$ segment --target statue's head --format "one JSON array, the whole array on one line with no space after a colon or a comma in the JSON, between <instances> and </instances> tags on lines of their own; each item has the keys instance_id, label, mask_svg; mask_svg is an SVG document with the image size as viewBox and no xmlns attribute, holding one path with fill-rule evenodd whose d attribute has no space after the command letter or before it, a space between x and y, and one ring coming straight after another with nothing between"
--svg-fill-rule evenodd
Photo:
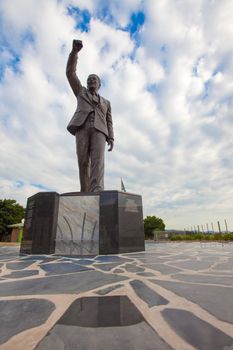
<instances>
[{"instance_id":1,"label":"statue's head","mask_svg":"<svg viewBox=\"0 0 233 350\"><path fill-rule=\"evenodd\" d=\"M87 79L87 86L88 90L96 92L98 91L101 85L101 81L99 77L95 74L90 74Z\"/></svg>"}]
</instances>

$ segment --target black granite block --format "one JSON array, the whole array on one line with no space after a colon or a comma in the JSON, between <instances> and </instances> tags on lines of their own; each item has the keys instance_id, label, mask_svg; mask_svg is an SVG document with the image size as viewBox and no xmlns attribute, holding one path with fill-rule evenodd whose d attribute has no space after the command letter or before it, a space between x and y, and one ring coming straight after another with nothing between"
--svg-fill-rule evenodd
<instances>
[{"instance_id":1,"label":"black granite block","mask_svg":"<svg viewBox=\"0 0 233 350\"><path fill-rule=\"evenodd\" d=\"M100 254L116 254L128 252L143 251L145 250L142 206L141 196L117 191L104 191L100 193L100 235L99 246Z\"/></svg>"},{"instance_id":2,"label":"black granite block","mask_svg":"<svg viewBox=\"0 0 233 350\"><path fill-rule=\"evenodd\" d=\"M55 192L40 192L31 197L29 197L27 203L25 223L23 235L23 239L21 243L20 253L33 254L49 254L54 253L57 219L59 199L59 195Z\"/></svg>"},{"instance_id":3,"label":"black granite block","mask_svg":"<svg viewBox=\"0 0 233 350\"><path fill-rule=\"evenodd\" d=\"M98 193L82 193L78 192L59 195L55 192L44 192L38 193L28 199L25 224L20 254L56 254L68 256L95 256L98 254L116 254L120 253L145 251L143 218L142 209L142 200L140 195L116 191L105 191Z\"/></svg>"}]
</instances>

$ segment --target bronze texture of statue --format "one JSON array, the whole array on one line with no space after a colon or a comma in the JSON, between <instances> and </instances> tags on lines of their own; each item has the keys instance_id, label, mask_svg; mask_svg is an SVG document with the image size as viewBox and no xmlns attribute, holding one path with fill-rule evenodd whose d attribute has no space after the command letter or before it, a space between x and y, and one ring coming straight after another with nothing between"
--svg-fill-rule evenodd
<instances>
[{"instance_id":1,"label":"bronze texture of statue","mask_svg":"<svg viewBox=\"0 0 233 350\"><path fill-rule=\"evenodd\" d=\"M106 141L109 146L109 151L112 151L114 142L113 127L110 102L98 94L101 83L100 78L95 74L90 74L87 79L87 88L82 85L76 73L76 69L78 57L78 53L83 47L82 41L78 40L73 40L73 47L68 59L66 70L66 74L71 87L77 99L77 108L72 118L67 127L69 132L76 137L76 148L78 160L81 192L98 192L104 190L104 155Z\"/></svg>"}]
</instances>

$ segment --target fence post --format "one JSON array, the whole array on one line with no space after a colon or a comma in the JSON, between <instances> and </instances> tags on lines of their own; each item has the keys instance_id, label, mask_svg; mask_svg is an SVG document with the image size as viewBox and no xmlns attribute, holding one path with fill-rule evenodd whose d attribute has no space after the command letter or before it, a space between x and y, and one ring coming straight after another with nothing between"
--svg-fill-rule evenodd
<instances>
[{"instance_id":1,"label":"fence post","mask_svg":"<svg viewBox=\"0 0 233 350\"><path fill-rule=\"evenodd\" d=\"M213 234L215 233L213 223L211 223Z\"/></svg>"}]
</instances>

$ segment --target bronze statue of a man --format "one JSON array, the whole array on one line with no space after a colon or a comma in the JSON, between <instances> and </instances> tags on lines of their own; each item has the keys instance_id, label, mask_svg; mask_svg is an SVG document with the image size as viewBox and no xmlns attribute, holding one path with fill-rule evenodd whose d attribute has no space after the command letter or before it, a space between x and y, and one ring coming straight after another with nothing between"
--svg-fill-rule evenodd
<instances>
[{"instance_id":1,"label":"bronze statue of a man","mask_svg":"<svg viewBox=\"0 0 233 350\"><path fill-rule=\"evenodd\" d=\"M73 47L68 59L66 70L66 74L71 87L77 99L77 109L67 127L69 132L76 137L76 146L79 168L79 172L81 192L98 192L104 190L104 161L105 143L107 142L109 146L109 151L112 151L114 143L113 127L110 102L98 94L101 83L100 78L95 74L89 75L87 81L87 88L81 85L80 81L76 74L76 68L78 56L78 52L82 49L82 41L78 40L73 40Z\"/></svg>"}]
</instances>

